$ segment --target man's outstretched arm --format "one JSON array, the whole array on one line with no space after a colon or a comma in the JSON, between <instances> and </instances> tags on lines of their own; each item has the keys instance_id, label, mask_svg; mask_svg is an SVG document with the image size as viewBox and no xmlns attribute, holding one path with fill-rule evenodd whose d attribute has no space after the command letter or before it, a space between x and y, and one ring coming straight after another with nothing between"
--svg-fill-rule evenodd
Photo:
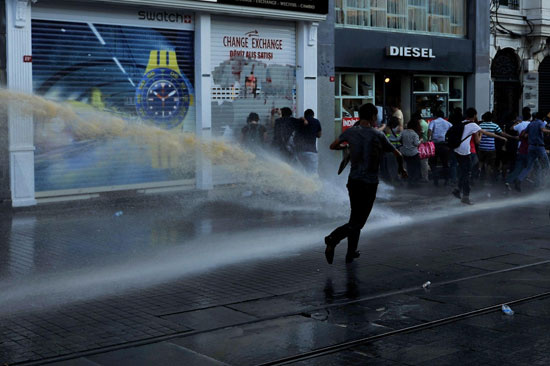
<instances>
[{"instance_id":1,"label":"man's outstretched arm","mask_svg":"<svg viewBox=\"0 0 550 366\"><path fill-rule=\"evenodd\" d=\"M344 143L337 138L330 146L330 149L333 150L343 150L346 146L341 144Z\"/></svg>"},{"instance_id":2,"label":"man's outstretched arm","mask_svg":"<svg viewBox=\"0 0 550 366\"><path fill-rule=\"evenodd\" d=\"M404 162L402 154L396 149L395 148L393 152L398 164L398 171L402 178L405 179L408 177L408 173L407 172L404 168Z\"/></svg>"}]
</instances>

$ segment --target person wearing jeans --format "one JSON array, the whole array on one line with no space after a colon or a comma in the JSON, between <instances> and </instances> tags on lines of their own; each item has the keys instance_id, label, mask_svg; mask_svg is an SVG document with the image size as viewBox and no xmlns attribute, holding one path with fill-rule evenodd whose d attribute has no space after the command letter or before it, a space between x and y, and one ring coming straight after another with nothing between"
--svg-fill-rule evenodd
<instances>
[{"instance_id":1,"label":"person wearing jeans","mask_svg":"<svg viewBox=\"0 0 550 366\"><path fill-rule=\"evenodd\" d=\"M409 176L409 181L408 183L409 187L413 187L417 185L421 178L421 161L418 149L421 141L420 136L422 133L420 121L420 115L415 113L407 125L407 129L403 131L401 136L402 142L401 152L404 158Z\"/></svg>"},{"instance_id":2,"label":"person wearing jeans","mask_svg":"<svg viewBox=\"0 0 550 366\"><path fill-rule=\"evenodd\" d=\"M547 172L550 168L550 162L544 144L544 133L550 133L550 130L546 128L546 123L542 121L543 116L541 112L537 112L534 122L533 120L522 133L522 135L527 135L529 144L528 153L528 161L527 166L521 173L515 182L517 191L521 191L521 182L526 179L534 167L537 161L540 161L543 169Z\"/></svg>"},{"instance_id":3,"label":"person wearing jeans","mask_svg":"<svg viewBox=\"0 0 550 366\"><path fill-rule=\"evenodd\" d=\"M431 167L435 186L437 186L440 179L443 179L446 186L450 178L450 170L449 166L450 150L445 140L445 136L447 132L452 126L452 124L443 118L445 114L440 110L438 110L434 113L437 118L429 124L428 139L434 142L435 148L435 156L429 159L429 163ZM438 160L441 164L441 169L437 170Z\"/></svg>"},{"instance_id":4,"label":"person wearing jeans","mask_svg":"<svg viewBox=\"0 0 550 366\"><path fill-rule=\"evenodd\" d=\"M464 126L461 143L459 147L454 150L456 159L458 163L458 187L452 192L454 196L460 199L465 204L472 204L470 197L470 177L472 169L471 154L471 143L472 139L477 145L481 139L481 128L475 122L477 119L477 111L473 108L469 108L466 112L466 120L462 122Z\"/></svg>"}]
</instances>

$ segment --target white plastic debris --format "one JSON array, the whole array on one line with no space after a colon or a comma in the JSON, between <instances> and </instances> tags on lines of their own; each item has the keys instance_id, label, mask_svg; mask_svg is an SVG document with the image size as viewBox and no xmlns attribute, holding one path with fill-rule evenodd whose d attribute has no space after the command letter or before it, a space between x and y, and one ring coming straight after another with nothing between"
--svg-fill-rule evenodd
<instances>
[{"instance_id":1,"label":"white plastic debris","mask_svg":"<svg viewBox=\"0 0 550 366\"><path fill-rule=\"evenodd\" d=\"M119 211L114 214L115 217L119 217L123 215L123 211Z\"/></svg>"},{"instance_id":2,"label":"white plastic debris","mask_svg":"<svg viewBox=\"0 0 550 366\"><path fill-rule=\"evenodd\" d=\"M514 315L514 312L508 305L504 304L502 306L502 312L507 315Z\"/></svg>"},{"instance_id":3,"label":"white plastic debris","mask_svg":"<svg viewBox=\"0 0 550 366\"><path fill-rule=\"evenodd\" d=\"M421 286L425 289L428 289L431 285L431 283L432 282L428 281L426 282Z\"/></svg>"},{"instance_id":4,"label":"white plastic debris","mask_svg":"<svg viewBox=\"0 0 550 366\"><path fill-rule=\"evenodd\" d=\"M315 313L311 314L311 318L317 320L323 321L328 319L328 315L326 313L318 312L320 313Z\"/></svg>"}]
</instances>

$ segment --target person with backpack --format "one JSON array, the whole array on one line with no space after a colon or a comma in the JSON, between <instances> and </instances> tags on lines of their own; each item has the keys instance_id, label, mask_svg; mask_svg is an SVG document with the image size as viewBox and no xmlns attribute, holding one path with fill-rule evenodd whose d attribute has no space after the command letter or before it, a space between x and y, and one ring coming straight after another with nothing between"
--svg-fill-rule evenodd
<instances>
[{"instance_id":1,"label":"person with backpack","mask_svg":"<svg viewBox=\"0 0 550 366\"><path fill-rule=\"evenodd\" d=\"M378 110L373 104L368 103L361 106L359 112L360 124L344 131L330 146L330 150L342 150L346 148L345 143L349 143L351 167L347 186L349 194L351 210L349 222L335 229L332 233L325 237L325 256L328 263L333 264L335 248L343 239L348 238L348 245L346 257L346 263L352 263L360 254L357 249L361 231L369 216L375 200L379 181L378 174L381 158L385 152L392 152L397 160L399 172L403 178L407 178L407 173L403 167L403 159L401 154L375 126L377 119Z\"/></svg>"},{"instance_id":2,"label":"person with backpack","mask_svg":"<svg viewBox=\"0 0 550 366\"><path fill-rule=\"evenodd\" d=\"M251 112L247 118L246 125L242 128L241 133L242 133L241 140L242 144L247 148L252 151L260 151L263 147L267 139L267 129L259 123L260 118L257 113Z\"/></svg>"},{"instance_id":3,"label":"person with backpack","mask_svg":"<svg viewBox=\"0 0 550 366\"><path fill-rule=\"evenodd\" d=\"M471 156L471 141L477 144L480 143L482 131L479 125L475 122L477 119L477 111L473 108L468 108L465 115L466 119L461 123L455 125L448 130L446 136L446 141L449 147L454 150L454 154L458 164L458 187L453 190L452 194L463 202L462 203L471 205L470 194L470 177L472 169Z\"/></svg>"},{"instance_id":4,"label":"person with backpack","mask_svg":"<svg viewBox=\"0 0 550 366\"><path fill-rule=\"evenodd\" d=\"M290 162L294 157L294 150L290 140L300 120L292 117L292 110L287 107L281 108L281 118L276 119L274 123L274 128L272 146L283 158Z\"/></svg>"}]
</instances>

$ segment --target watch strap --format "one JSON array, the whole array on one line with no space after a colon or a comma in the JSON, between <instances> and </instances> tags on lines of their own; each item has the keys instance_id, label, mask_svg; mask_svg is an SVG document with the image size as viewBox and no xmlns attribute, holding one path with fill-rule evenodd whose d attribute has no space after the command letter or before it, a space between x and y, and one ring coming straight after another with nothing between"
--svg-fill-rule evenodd
<instances>
[{"instance_id":1,"label":"watch strap","mask_svg":"<svg viewBox=\"0 0 550 366\"><path fill-rule=\"evenodd\" d=\"M159 50L150 51L149 61L145 73L147 73L154 69L159 68L167 68L172 70L176 72L181 75L175 51Z\"/></svg>"}]
</instances>

